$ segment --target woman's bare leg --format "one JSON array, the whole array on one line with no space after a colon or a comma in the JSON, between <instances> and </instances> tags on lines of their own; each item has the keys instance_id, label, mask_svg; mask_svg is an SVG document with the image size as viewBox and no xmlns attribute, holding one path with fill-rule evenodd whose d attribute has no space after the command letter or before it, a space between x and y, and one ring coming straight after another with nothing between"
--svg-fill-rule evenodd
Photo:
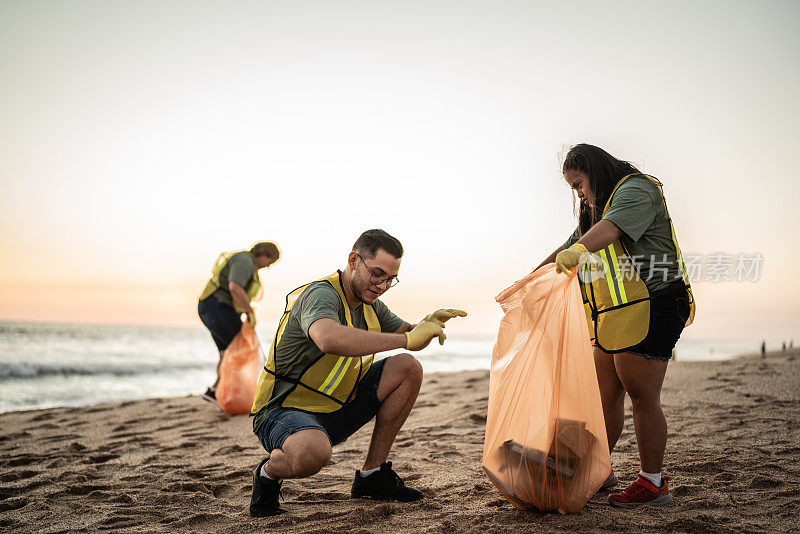
<instances>
[{"instance_id":1,"label":"woman's bare leg","mask_svg":"<svg viewBox=\"0 0 800 534\"><path fill-rule=\"evenodd\" d=\"M634 423L642 471L650 473L661 473L667 437L667 426L660 402L660 395L667 367L667 361L646 358L642 356L628 353L620 353L613 356L617 375L632 401Z\"/></svg>"}]
</instances>

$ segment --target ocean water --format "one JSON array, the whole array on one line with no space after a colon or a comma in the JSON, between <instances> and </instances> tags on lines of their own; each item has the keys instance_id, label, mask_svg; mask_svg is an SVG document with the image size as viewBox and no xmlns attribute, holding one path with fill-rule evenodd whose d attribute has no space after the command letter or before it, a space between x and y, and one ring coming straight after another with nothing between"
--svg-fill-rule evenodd
<instances>
[{"instance_id":1,"label":"ocean water","mask_svg":"<svg viewBox=\"0 0 800 534\"><path fill-rule=\"evenodd\" d=\"M0 412L58 406L73 406L156 397L200 394L213 382L218 354L209 334L204 328L165 328L0 322ZM426 372L447 372L489 368L494 339L489 337L460 337L448 339L444 348L435 343L417 354ZM676 352L677 360L722 360L742 353L759 351L760 341L698 340L687 339L679 342ZM265 350L273 333L258 331Z\"/></svg>"}]
</instances>

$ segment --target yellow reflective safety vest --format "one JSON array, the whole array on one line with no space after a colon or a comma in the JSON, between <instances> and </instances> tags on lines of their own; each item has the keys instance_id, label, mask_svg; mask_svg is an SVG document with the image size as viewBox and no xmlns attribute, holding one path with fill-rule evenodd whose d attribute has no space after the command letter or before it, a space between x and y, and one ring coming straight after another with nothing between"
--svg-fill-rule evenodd
<instances>
[{"instance_id":1,"label":"yellow reflective safety vest","mask_svg":"<svg viewBox=\"0 0 800 534\"><path fill-rule=\"evenodd\" d=\"M287 323L291 311L298 298L310 284L306 284L287 294L285 311L281 319L264 368L259 378L256 394L250 414L254 415L259 411L271 400L277 379L295 384L281 404L285 408L293 408L312 413L328 413L338 410L354 398L359 383L369 369L374 358L374 354L360 357L350 357L331 354L322 354L305 367L299 379L289 377L276 368L276 350ZM344 293L341 280L341 272L338 271L319 280L329 283L337 292L344 307L347 326L353 327L352 317ZM362 304L364 316L369 331L381 332L379 320L371 305Z\"/></svg>"},{"instance_id":2,"label":"yellow reflective safety vest","mask_svg":"<svg viewBox=\"0 0 800 534\"><path fill-rule=\"evenodd\" d=\"M204 300L216 292L220 287L219 277L222 271L232 256L241 252L250 253L246 251L223 252L219 255L212 270L212 276L205 287L198 300ZM252 280L245 290L247 296L250 301L258 301L262 295L262 288L258 273L258 269L254 264L254 272ZM234 309L241 314L245 312L238 304L235 299L232 299Z\"/></svg>"},{"instance_id":3,"label":"yellow reflective safety vest","mask_svg":"<svg viewBox=\"0 0 800 534\"><path fill-rule=\"evenodd\" d=\"M606 247L581 259L578 272L591 337L603 351L610 353L623 352L642 342L648 334L650 319L650 294L623 242L619 238ZM641 174L658 186L670 228L680 272L689 296L690 314L684 326L689 326L693 321L695 313L695 303L681 252L664 197L660 182L652 176ZM614 194L621 185L634 174L622 178L614 188L603 210L603 216L608 212Z\"/></svg>"}]
</instances>

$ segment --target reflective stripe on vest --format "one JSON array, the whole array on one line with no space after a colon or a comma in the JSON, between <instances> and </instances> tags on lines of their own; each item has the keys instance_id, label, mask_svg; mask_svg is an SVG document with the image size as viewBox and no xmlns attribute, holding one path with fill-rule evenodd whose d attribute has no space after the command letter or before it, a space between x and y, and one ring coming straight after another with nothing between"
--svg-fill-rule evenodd
<instances>
[{"instance_id":1,"label":"reflective stripe on vest","mask_svg":"<svg viewBox=\"0 0 800 534\"><path fill-rule=\"evenodd\" d=\"M611 296L614 306L618 306L627 303L628 301L618 260L616 249L613 243L598 252L603 261L605 277L609 288L609 292Z\"/></svg>"},{"instance_id":2,"label":"reflective stripe on vest","mask_svg":"<svg viewBox=\"0 0 800 534\"><path fill-rule=\"evenodd\" d=\"M259 379L258 386L251 413L255 414L273 398L276 379L295 384L280 406L316 413L329 413L339 409L353 398L359 383L370 367L374 359L374 355L351 357L329 354L322 354L306 366L298 379L287 377L276 368L276 351L294 305L299 297L311 284L307 284L298 288L287 295L286 308L281 319L264 368ZM340 273L336 272L319 280L327 282L335 289L344 307L346 326L354 327L349 307L341 284ZM380 324L373 307L362 303L364 316L369 331L380 332Z\"/></svg>"}]
</instances>

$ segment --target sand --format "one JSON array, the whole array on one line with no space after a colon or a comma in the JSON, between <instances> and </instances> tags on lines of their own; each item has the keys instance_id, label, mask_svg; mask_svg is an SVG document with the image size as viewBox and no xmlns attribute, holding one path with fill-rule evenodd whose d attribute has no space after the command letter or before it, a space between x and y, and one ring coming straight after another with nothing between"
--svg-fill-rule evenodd
<instances>
[{"instance_id":1,"label":"sand","mask_svg":"<svg viewBox=\"0 0 800 534\"><path fill-rule=\"evenodd\" d=\"M800 353L795 351L719 362L671 362L664 388L663 403L670 430L664 471L671 476L675 502L667 507L620 510L609 507L605 492L593 496L581 513L566 515L515 510L489 483L480 469L487 401L488 372L427 375L419 400L398 437L390 459L406 482L424 491L428 498L413 504L382 503L348 498L354 470L361 466L371 431L371 424L334 449L332 464L310 479L286 481L283 492L285 513L274 518L251 519L248 514L252 471L264 454L246 416L229 417L198 397L165 398L78 408L60 408L0 414L0 530L19 532L237 532L551 532L800 532ZM629 407L628 420L613 458L617 475L627 484L639 470Z\"/></svg>"}]
</instances>

